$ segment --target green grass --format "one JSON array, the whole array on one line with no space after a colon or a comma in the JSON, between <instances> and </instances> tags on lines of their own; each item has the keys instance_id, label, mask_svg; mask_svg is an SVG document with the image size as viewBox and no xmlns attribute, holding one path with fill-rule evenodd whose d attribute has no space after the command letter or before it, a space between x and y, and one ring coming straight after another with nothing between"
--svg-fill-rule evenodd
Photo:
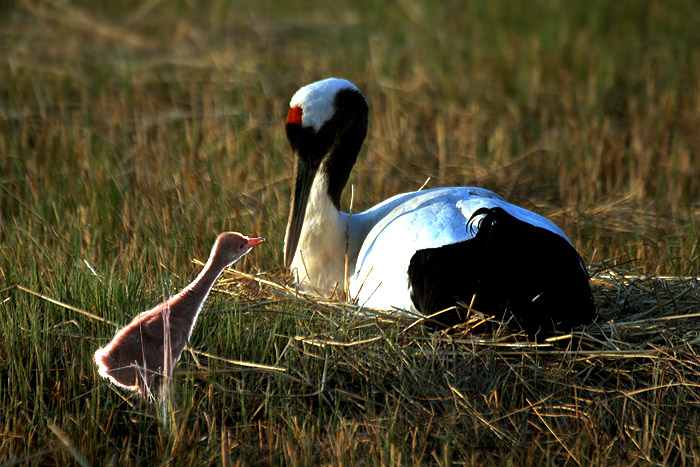
<instances>
[{"instance_id":1,"label":"green grass","mask_svg":"<svg viewBox=\"0 0 700 467\"><path fill-rule=\"evenodd\" d=\"M11 1L0 4L0 424L0 462L124 464L177 463L347 464L484 463L519 465L697 463L700 459L700 361L696 354L698 326L691 319L622 326L616 335L608 324L700 311L696 282L684 282L682 290L665 281L596 285L605 339L586 348L619 349L633 356L560 353L505 346L513 337L431 334L423 329L351 318L322 306L276 297L247 280L232 285L242 296L213 293L205 309L231 312L202 315L189 347L218 357L280 367L282 371L253 370L187 352L178 366L169 413L109 386L97 373L90 356L113 335L115 327L16 288L21 286L121 325L183 286L195 275L218 232L230 229L269 239L235 266L242 271L264 270L279 279L293 165L283 126L289 99L298 86L329 76L346 77L363 89L371 108L369 136L352 178L356 209L366 208L394 194L419 188L429 176L430 186L475 185L501 192L511 201L544 214L560 225L595 271L626 269L653 275L698 276L700 214L700 14L693 1L483 2L334 2L241 2L213 0L205 2L47 2ZM310 344L307 338L366 343L351 346ZM258 310L237 313L239 305Z\"/></svg>"}]
</instances>

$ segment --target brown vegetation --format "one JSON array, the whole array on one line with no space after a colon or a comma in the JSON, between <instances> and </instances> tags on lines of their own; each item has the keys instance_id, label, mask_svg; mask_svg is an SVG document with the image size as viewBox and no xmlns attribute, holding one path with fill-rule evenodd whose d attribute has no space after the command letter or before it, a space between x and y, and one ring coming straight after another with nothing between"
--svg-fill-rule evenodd
<instances>
[{"instance_id":1,"label":"brown vegetation","mask_svg":"<svg viewBox=\"0 0 700 467\"><path fill-rule=\"evenodd\" d=\"M264 0L247 5L216 0L201 2L39 2L20 0L0 4L0 308L0 462L152 464L158 463L341 464L697 464L700 460L700 364L697 353L700 155L700 14L693 1L485 2L336 2L331 6ZM228 274L214 293L175 374L174 389L158 410L101 381L90 357L136 312L173 295L197 269L191 264L217 232L233 229L267 236L269 243L236 265L241 271L263 271L269 283L282 283L282 242L289 201L291 162L283 127L290 95L301 85L330 75L348 78L365 91L371 112L368 140L352 178L355 211L399 193L427 186L474 185L496 190L513 202L547 216L563 228L592 270L595 299L601 316L596 325L538 346L505 331L483 334L426 332L425 327L385 317L352 316L345 304L306 299L261 281Z\"/></svg>"}]
</instances>

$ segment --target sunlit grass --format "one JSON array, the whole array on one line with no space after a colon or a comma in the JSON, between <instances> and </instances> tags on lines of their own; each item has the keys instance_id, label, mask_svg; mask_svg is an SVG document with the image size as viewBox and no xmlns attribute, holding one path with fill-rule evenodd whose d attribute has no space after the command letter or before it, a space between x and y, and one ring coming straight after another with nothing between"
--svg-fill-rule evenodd
<instances>
[{"instance_id":1,"label":"sunlit grass","mask_svg":"<svg viewBox=\"0 0 700 467\"><path fill-rule=\"evenodd\" d=\"M363 90L371 108L368 138L352 178L355 210L421 186L476 185L491 189L558 222L596 273L608 267L643 274L698 276L699 242L700 14L692 2L458 2L337 2L333 5L265 0L249 4L214 0L206 2L71 2L5 2L0 9L0 309L0 462L149 464L158 463L418 464L451 462L537 464L698 463L697 327L692 317L657 329L658 322L615 328L615 322L691 313L698 301L697 282L638 281L595 290L607 334L594 334L600 350L621 349L634 357L550 355L531 348L504 351L508 337L431 334L419 327L355 320L321 306L282 298L267 299L257 283L245 281L230 286L237 296L215 292L204 309L226 311L203 314L175 375L170 409L164 412L101 381L90 356L113 335L115 327L13 287L18 285L122 325L192 280L217 233L230 229L269 239L235 266L242 271L266 271L279 280L292 166L283 126L289 98L299 86L330 75L350 79ZM287 373L239 367L221 358L284 368ZM366 343L349 346L317 344L323 340Z\"/></svg>"}]
</instances>

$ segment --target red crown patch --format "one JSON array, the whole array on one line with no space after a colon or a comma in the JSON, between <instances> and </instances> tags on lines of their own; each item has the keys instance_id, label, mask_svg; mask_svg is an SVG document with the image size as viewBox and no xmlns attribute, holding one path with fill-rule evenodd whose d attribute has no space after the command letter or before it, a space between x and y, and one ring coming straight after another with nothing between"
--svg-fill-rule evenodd
<instances>
[{"instance_id":1,"label":"red crown patch","mask_svg":"<svg viewBox=\"0 0 700 467\"><path fill-rule=\"evenodd\" d=\"M295 124L302 125L302 114L303 112L301 107L297 106L291 108L289 112L286 120L286 124Z\"/></svg>"}]
</instances>

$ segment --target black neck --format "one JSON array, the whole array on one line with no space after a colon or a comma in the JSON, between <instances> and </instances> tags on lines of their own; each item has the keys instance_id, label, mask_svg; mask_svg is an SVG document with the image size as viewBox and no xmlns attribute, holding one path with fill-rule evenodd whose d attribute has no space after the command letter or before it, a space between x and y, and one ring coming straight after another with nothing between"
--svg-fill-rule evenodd
<instances>
[{"instance_id":1,"label":"black neck","mask_svg":"<svg viewBox=\"0 0 700 467\"><path fill-rule=\"evenodd\" d=\"M319 170L325 175L328 182L328 194L336 208L340 210L340 200L342 192L347 182L367 133L368 119L368 106L362 94L354 90L341 90L336 96L335 102L336 116L332 120L337 131L333 143L323 161Z\"/></svg>"}]
</instances>

